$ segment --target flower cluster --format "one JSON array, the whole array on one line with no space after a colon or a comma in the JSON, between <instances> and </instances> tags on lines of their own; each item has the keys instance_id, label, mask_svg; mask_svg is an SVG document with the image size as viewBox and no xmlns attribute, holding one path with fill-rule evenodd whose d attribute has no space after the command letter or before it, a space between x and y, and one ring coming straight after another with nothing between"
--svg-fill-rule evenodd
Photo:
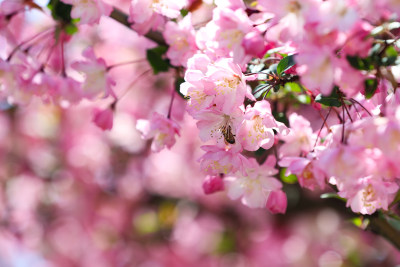
<instances>
[{"instance_id":1,"label":"flower cluster","mask_svg":"<svg viewBox=\"0 0 400 267\"><path fill-rule=\"evenodd\" d=\"M103 0L77 1L73 0L51 1L49 7L53 20L47 28L28 38L13 35L22 13L33 9L44 10L31 1L15 1L5 0L1 3L0 30L8 41L3 53L7 56L0 59L0 82L2 99L9 104L17 105L29 103L33 97L64 107L80 103L84 99L92 102L112 99L112 108L95 108L93 122L103 129L111 131L117 104L126 93L115 89L116 85L110 74L114 67L131 63L107 64L108 60L96 56L96 48L101 51L102 42L100 38L87 48L81 49L83 58L68 45L74 42L82 43L73 36L75 31L84 32L91 28L100 30L107 21L99 20L103 16L110 16L120 22L125 18L125 25L159 44L143 41L141 52L147 50L146 57L154 74L167 71L171 82L165 91L173 92L168 114L157 112L135 114L137 119L136 128L144 139L152 139L151 151L160 152L164 147L171 148L181 130L176 121L183 120L182 112L173 111L183 102L173 101L177 90L186 100L186 110L195 121L204 153L199 160L200 169L209 175L203 184L206 194L224 189L232 199L240 198L248 207L262 207L279 203L280 207L269 210L284 210L285 202L281 184L276 174L294 174L301 187L312 190L333 188L339 196L345 199L354 212L370 214L381 208L387 210L397 194L399 171L396 156L399 144L398 85L399 21L399 5L394 1L361 1L353 0L327 1L317 0L295 1L281 1L263 0L251 2L239 0L216 1L213 5L197 1L147 0L134 0L124 5L130 14L124 14ZM161 103L152 103L159 111L169 106ZM163 100L163 90L153 95ZM71 61L67 56L74 54L75 58ZM209 20L202 21L198 19L208 16Z\"/></svg>"}]
</instances>

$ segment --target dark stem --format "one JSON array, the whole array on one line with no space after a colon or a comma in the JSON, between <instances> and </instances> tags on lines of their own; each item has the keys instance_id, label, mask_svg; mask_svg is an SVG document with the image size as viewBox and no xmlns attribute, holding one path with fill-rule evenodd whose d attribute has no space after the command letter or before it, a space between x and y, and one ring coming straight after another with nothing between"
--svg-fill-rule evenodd
<instances>
[{"instance_id":1,"label":"dark stem","mask_svg":"<svg viewBox=\"0 0 400 267\"><path fill-rule=\"evenodd\" d=\"M341 141L344 145L345 141L345 110L343 106L343 114L342 129L342 134Z\"/></svg>"},{"instance_id":2,"label":"dark stem","mask_svg":"<svg viewBox=\"0 0 400 267\"><path fill-rule=\"evenodd\" d=\"M146 59L137 59L139 60L134 60L126 62L117 63L109 66L107 67L107 71L111 70L113 68L121 66L125 66L126 65L138 63L146 61Z\"/></svg>"},{"instance_id":3,"label":"dark stem","mask_svg":"<svg viewBox=\"0 0 400 267\"><path fill-rule=\"evenodd\" d=\"M38 33L23 41L14 48L6 60L7 61L9 61L16 52L17 51L24 45L38 37L43 34L48 32L48 31L52 29L53 28L49 28L45 30Z\"/></svg>"},{"instance_id":4,"label":"dark stem","mask_svg":"<svg viewBox=\"0 0 400 267\"><path fill-rule=\"evenodd\" d=\"M64 40L61 40L60 44L61 48L61 68L62 68L61 72L63 77L67 77L66 72L65 60L64 49Z\"/></svg>"},{"instance_id":5,"label":"dark stem","mask_svg":"<svg viewBox=\"0 0 400 267\"><path fill-rule=\"evenodd\" d=\"M167 117L169 120L171 117L172 108L175 95L175 90L172 90L171 100L170 103Z\"/></svg>"},{"instance_id":6,"label":"dark stem","mask_svg":"<svg viewBox=\"0 0 400 267\"><path fill-rule=\"evenodd\" d=\"M340 97L340 100L344 108L345 109L348 116L351 122L353 122L353 121L352 117L351 117L349 112L344 102L342 97Z\"/></svg>"},{"instance_id":7,"label":"dark stem","mask_svg":"<svg viewBox=\"0 0 400 267\"><path fill-rule=\"evenodd\" d=\"M325 118L324 119L323 124L322 124L320 129L318 133L318 135L315 142L313 149L314 150L316 146L318 139L320 136L322 130L324 126L325 125L329 131L328 125L327 127L326 122L329 116L332 109L332 107L330 107L328 112Z\"/></svg>"},{"instance_id":8,"label":"dark stem","mask_svg":"<svg viewBox=\"0 0 400 267\"><path fill-rule=\"evenodd\" d=\"M134 84L141 78L152 70L153 69L149 69L145 71L139 75L131 82L127 88L122 94L120 97L117 98L115 102L116 102L115 105L126 95Z\"/></svg>"},{"instance_id":9,"label":"dark stem","mask_svg":"<svg viewBox=\"0 0 400 267\"><path fill-rule=\"evenodd\" d=\"M369 218L369 223L366 229L371 231L383 237L393 244L396 248L400 250L400 232L398 231L383 218L382 218L377 215L367 216L368 220Z\"/></svg>"},{"instance_id":10,"label":"dark stem","mask_svg":"<svg viewBox=\"0 0 400 267\"><path fill-rule=\"evenodd\" d=\"M356 100L352 98L352 99L349 100L353 103L356 103L357 104L361 107L372 117L372 115L361 103Z\"/></svg>"}]
</instances>

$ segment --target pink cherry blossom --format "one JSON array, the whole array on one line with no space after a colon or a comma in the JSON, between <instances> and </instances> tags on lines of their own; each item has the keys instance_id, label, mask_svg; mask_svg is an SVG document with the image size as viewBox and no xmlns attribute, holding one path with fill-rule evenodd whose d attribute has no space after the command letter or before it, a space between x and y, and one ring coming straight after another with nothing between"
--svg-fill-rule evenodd
<instances>
[{"instance_id":1,"label":"pink cherry blossom","mask_svg":"<svg viewBox=\"0 0 400 267\"><path fill-rule=\"evenodd\" d=\"M255 159L249 159L246 168L246 175L239 173L224 178L225 185L228 196L232 199L236 199L240 198L243 204L251 208L265 208L269 196L272 191L276 191L281 189L282 185L277 179L272 176L278 172L274 167L276 161L274 157L269 157L265 163L261 165L258 164Z\"/></svg>"},{"instance_id":2,"label":"pink cherry blossom","mask_svg":"<svg viewBox=\"0 0 400 267\"><path fill-rule=\"evenodd\" d=\"M239 65L232 62L232 59L228 58L221 58L214 63L209 65L206 76L205 82L211 82L212 87L205 85L205 90L206 94L215 96L214 103L220 110L226 113L230 112L242 104L246 96L253 98L246 84L246 78L243 74Z\"/></svg>"},{"instance_id":3,"label":"pink cherry blossom","mask_svg":"<svg viewBox=\"0 0 400 267\"><path fill-rule=\"evenodd\" d=\"M334 83L334 77L336 66L334 55L330 49L319 47L314 46L310 44L305 47L303 47L299 54L296 56L297 70L301 76L301 80L304 85L310 90L315 92L320 92L324 95L329 95L333 89Z\"/></svg>"},{"instance_id":4,"label":"pink cherry blossom","mask_svg":"<svg viewBox=\"0 0 400 267\"><path fill-rule=\"evenodd\" d=\"M111 130L113 126L113 122L114 112L111 108L107 108L102 110L97 109L94 111L93 122L99 127L103 130Z\"/></svg>"},{"instance_id":5,"label":"pink cherry blossom","mask_svg":"<svg viewBox=\"0 0 400 267\"><path fill-rule=\"evenodd\" d=\"M207 194L211 194L219 191L223 191L224 189L224 184L223 180L221 176L212 176L208 175L203 182L203 185L202 185L204 193Z\"/></svg>"},{"instance_id":6,"label":"pink cherry blossom","mask_svg":"<svg viewBox=\"0 0 400 267\"><path fill-rule=\"evenodd\" d=\"M153 139L152 143L151 148L153 152L157 152L161 151L164 147L171 148L175 143L175 134L179 135L179 126L175 122L168 118L156 112L154 112L150 120L146 120L142 119L137 120L136 128L142 133L142 138L147 140L148 139Z\"/></svg>"},{"instance_id":7,"label":"pink cherry blossom","mask_svg":"<svg viewBox=\"0 0 400 267\"><path fill-rule=\"evenodd\" d=\"M265 149L269 149L274 143L274 130L283 135L286 135L288 131L287 127L282 123L275 120L271 112L270 104L266 100L257 102L252 108L249 104L246 109L243 122L238 133L238 139L241 143L244 149L251 151L255 151L261 147Z\"/></svg>"},{"instance_id":8,"label":"pink cherry blossom","mask_svg":"<svg viewBox=\"0 0 400 267\"><path fill-rule=\"evenodd\" d=\"M279 213L283 214L286 212L287 204L287 197L285 193L281 190L277 190L279 191L271 191L268 197L268 199L266 205L267 209L273 214L275 214Z\"/></svg>"},{"instance_id":9,"label":"pink cherry blossom","mask_svg":"<svg viewBox=\"0 0 400 267\"><path fill-rule=\"evenodd\" d=\"M207 110L195 114L194 117L197 121L198 119L197 126L200 129L199 136L202 141L207 141L213 138L220 144L224 144L224 142L228 142L227 138L228 134L232 136L233 140L229 141L231 143L235 143L235 138L237 130L243 120L243 111L238 108L229 114L225 114L217 110Z\"/></svg>"},{"instance_id":10,"label":"pink cherry blossom","mask_svg":"<svg viewBox=\"0 0 400 267\"><path fill-rule=\"evenodd\" d=\"M192 24L191 16L189 13L184 19L177 23L171 21L167 22L165 26L165 30L163 34L165 40L169 46L166 56L170 59L172 65L177 66L183 65L185 67L187 66L187 62L189 58L193 56L196 52L197 48L195 40L195 33Z\"/></svg>"},{"instance_id":11,"label":"pink cherry blossom","mask_svg":"<svg viewBox=\"0 0 400 267\"><path fill-rule=\"evenodd\" d=\"M347 206L350 206L353 212L358 212L362 214L372 214L378 209L383 208L381 209L387 210L389 204L393 201L395 194L399 188L397 183L385 182L369 177L359 179L356 185L352 187L346 187L343 191L339 192L339 195L348 199L347 202Z\"/></svg>"},{"instance_id":12,"label":"pink cherry blossom","mask_svg":"<svg viewBox=\"0 0 400 267\"><path fill-rule=\"evenodd\" d=\"M94 24L99 22L101 16L109 16L112 11L112 6L106 3L101 0L87 0L83 1L77 0L61 0L64 2L73 6L71 13L71 17L76 19L80 19L78 24Z\"/></svg>"},{"instance_id":13,"label":"pink cherry blossom","mask_svg":"<svg viewBox=\"0 0 400 267\"><path fill-rule=\"evenodd\" d=\"M259 4L262 10L272 12L275 16L272 26L267 32L266 35L267 40L272 41L279 41L283 42L294 41L299 41L303 39L306 34L305 26L309 23L313 23L315 20L315 14L318 14L318 6L321 2L319 0L293 1L289 0L285 0L277 2L272 0L260 0Z\"/></svg>"},{"instance_id":14,"label":"pink cherry blossom","mask_svg":"<svg viewBox=\"0 0 400 267\"><path fill-rule=\"evenodd\" d=\"M245 174L245 168L247 164L247 158L240 153L242 149L240 145L236 144L234 145L228 145L224 147L212 145L208 145L200 147L207 152L199 159L200 163L200 168L205 172L211 175L228 174L233 173L238 171Z\"/></svg>"},{"instance_id":15,"label":"pink cherry blossom","mask_svg":"<svg viewBox=\"0 0 400 267\"><path fill-rule=\"evenodd\" d=\"M72 64L72 67L81 73L84 74L85 78L82 87L82 95L87 98L106 97L110 95L116 98L116 97L111 87L116 84L109 76L107 71L107 67L105 61L101 58L97 58L94 53L93 49L89 47L83 52L83 56L88 60L84 61L78 61Z\"/></svg>"},{"instance_id":16,"label":"pink cherry blossom","mask_svg":"<svg viewBox=\"0 0 400 267\"><path fill-rule=\"evenodd\" d=\"M280 157L285 156L298 156L303 153L307 153L312 150L314 145L316 136L314 135L309 121L302 116L295 113L292 113L289 117L290 132L286 135L281 135L279 138L285 142L280 148L279 153L280 153Z\"/></svg>"},{"instance_id":17,"label":"pink cherry blossom","mask_svg":"<svg viewBox=\"0 0 400 267\"><path fill-rule=\"evenodd\" d=\"M216 55L216 56L233 57L234 62L243 65L251 58L246 56L245 51L242 45L242 42L246 34L252 31L252 23L242 8L237 10L216 8L213 13L213 20L200 30L196 38L199 48L204 49L206 48Z\"/></svg>"},{"instance_id":18,"label":"pink cherry blossom","mask_svg":"<svg viewBox=\"0 0 400 267\"><path fill-rule=\"evenodd\" d=\"M321 3L318 15L322 17L319 19L319 24L317 28L320 34L325 34L335 30L342 31L347 31L352 28L359 18L358 14L355 8L346 0L339 0L334 3L325 1Z\"/></svg>"},{"instance_id":19,"label":"pink cherry blossom","mask_svg":"<svg viewBox=\"0 0 400 267\"><path fill-rule=\"evenodd\" d=\"M287 167L286 171L286 175L295 174L298 180L301 187L307 188L311 190L314 190L316 186L324 190L326 181L325 180L325 172L318 167L316 153L308 153L307 158L299 157L285 157L279 161L279 165L283 167Z\"/></svg>"},{"instance_id":20,"label":"pink cherry blossom","mask_svg":"<svg viewBox=\"0 0 400 267\"><path fill-rule=\"evenodd\" d=\"M179 0L175 1L169 0L158 0L160 1L152 0L132 0L130 8L130 16L132 21L136 23L143 23L150 20L154 13L160 14L169 18L177 18L180 14L180 10L187 5L187 0Z\"/></svg>"}]
</instances>

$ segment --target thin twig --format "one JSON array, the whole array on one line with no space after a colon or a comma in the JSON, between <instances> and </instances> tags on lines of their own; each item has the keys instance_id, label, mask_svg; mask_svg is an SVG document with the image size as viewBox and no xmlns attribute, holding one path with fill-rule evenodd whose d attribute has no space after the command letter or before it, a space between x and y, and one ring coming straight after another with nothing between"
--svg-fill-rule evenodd
<instances>
[{"instance_id":1,"label":"thin twig","mask_svg":"<svg viewBox=\"0 0 400 267\"><path fill-rule=\"evenodd\" d=\"M321 132L324 126L325 125L329 131L328 125L327 127L326 123L327 119L329 116L332 109L332 107L330 107L328 112L318 133L318 135L316 139L314 145L313 150L313 152L315 148L319 137L320 137Z\"/></svg>"},{"instance_id":2,"label":"thin twig","mask_svg":"<svg viewBox=\"0 0 400 267\"><path fill-rule=\"evenodd\" d=\"M127 65L132 64L138 63L146 61L146 59L137 59L139 60L135 60L124 62L114 64L107 67L107 71L112 69L113 68Z\"/></svg>"},{"instance_id":3,"label":"thin twig","mask_svg":"<svg viewBox=\"0 0 400 267\"><path fill-rule=\"evenodd\" d=\"M173 104L175 95L175 90L172 90L171 100L170 102L167 118L170 119L171 117L172 108Z\"/></svg>"},{"instance_id":4,"label":"thin twig","mask_svg":"<svg viewBox=\"0 0 400 267\"><path fill-rule=\"evenodd\" d=\"M116 101L115 106L116 104L116 103L120 101L129 91L134 84L141 78L152 70L153 69L149 69L145 71L136 77L129 85L122 95L117 99L116 100Z\"/></svg>"},{"instance_id":5,"label":"thin twig","mask_svg":"<svg viewBox=\"0 0 400 267\"><path fill-rule=\"evenodd\" d=\"M357 104L361 107L372 117L372 115L361 103L356 100L352 98L351 97L350 101Z\"/></svg>"}]
</instances>

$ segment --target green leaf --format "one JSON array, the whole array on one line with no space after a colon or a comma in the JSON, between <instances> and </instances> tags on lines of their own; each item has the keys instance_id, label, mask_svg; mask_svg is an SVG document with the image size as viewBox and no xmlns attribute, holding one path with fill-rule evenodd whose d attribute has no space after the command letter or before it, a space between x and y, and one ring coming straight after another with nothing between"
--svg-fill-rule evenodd
<instances>
[{"instance_id":1,"label":"green leaf","mask_svg":"<svg viewBox=\"0 0 400 267\"><path fill-rule=\"evenodd\" d=\"M298 180L296 175L292 174L288 175L286 175L286 172L287 168L282 168L280 172L280 177L282 181L288 184L293 184L297 183Z\"/></svg>"},{"instance_id":2,"label":"green leaf","mask_svg":"<svg viewBox=\"0 0 400 267\"><path fill-rule=\"evenodd\" d=\"M168 48L165 46L157 46L157 47L150 49L147 50L146 55L148 61L153 69L154 74L158 74L160 72L164 72L168 71L170 66L169 61L169 60L163 58L163 55L167 52Z\"/></svg>"},{"instance_id":3,"label":"green leaf","mask_svg":"<svg viewBox=\"0 0 400 267\"><path fill-rule=\"evenodd\" d=\"M256 86L253 91L253 94L256 99L260 97L267 91L271 88L271 85L267 84L261 84L257 86Z\"/></svg>"},{"instance_id":4,"label":"green leaf","mask_svg":"<svg viewBox=\"0 0 400 267\"><path fill-rule=\"evenodd\" d=\"M65 26L64 29L64 30L67 34L72 35L76 33L77 31L78 33L78 27L76 25L72 24L69 24Z\"/></svg>"},{"instance_id":5,"label":"green leaf","mask_svg":"<svg viewBox=\"0 0 400 267\"><path fill-rule=\"evenodd\" d=\"M79 19L72 19L71 16L72 5L66 4L58 0L51 0L47 6L51 12L52 17L56 20L62 22L60 26L58 28L58 32L56 32L55 36L57 40L58 40L61 30L70 35L72 35L78 32L78 28L75 24L79 22Z\"/></svg>"},{"instance_id":6,"label":"green leaf","mask_svg":"<svg viewBox=\"0 0 400 267\"><path fill-rule=\"evenodd\" d=\"M393 227L398 231L400 231L400 220L397 218L393 217L385 216L386 221Z\"/></svg>"},{"instance_id":7,"label":"green leaf","mask_svg":"<svg viewBox=\"0 0 400 267\"><path fill-rule=\"evenodd\" d=\"M72 20L71 15L72 5L66 4L58 0L50 0L49 4L47 6L51 12L52 17L56 20L60 20L66 23L70 23Z\"/></svg>"},{"instance_id":8,"label":"green leaf","mask_svg":"<svg viewBox=\"0 0 400 267\"><path fill-rule=\"evenodd\" d=\"M277 68L278 64L274 64L270 65L268 69L263 70L262 72L268 74L273 74L277 75Z\"/></svg>"},{"instance_id":9,"label":"green leaf","mask_svg":"<svg viewBox=\"0 0 400 267\"><path fill-rule=\"evenodd\" d=\"M294 92L298 93L302 92L301 87L298 83L294 82L289 82L285 83L285 90L289 92Z\"/></svg>"},{"instance_id":10,"label":"green leaf","mask_svg":"<svg viewBox=\"0 0 400 267\"><path fill-rule=\"evenodd\" d=\"M394 205L395 204L400 201L400 189L396 194L396 195L393 201L390 205L390 207Z\"/></svg>"},{"instance_id":11,"label":"green leaf","mask_svg":"<svg viewBox=\"0 0 400 267\"><path fill-rule=\"evenodd\" d=\"M381 64L379 65L385 66L389 66L394 65L397 59L398 55L397 51L396 50L393 46L388 46L385 51L384 55L385 55L381 60Z\"/></svg>"},{"instance_id":12,"label":"green leaf","mask_svg":"<svg viewBox=\"0 0 400 267\"><path fill-rule=\"evenodd\" d=\"M281 87L281 85L277 84L279 85L274 85L273 88L274 92L278 92Z\"/></svg>"},{"instance_id":13,"label":"green leaf","mask_svg":"<svg viewBox=\"0 0 400 267\"><path fill-rule=\"evenodd\" d=\"M340 107L342 104L340 100L339 101L339 96L337 92L337 87L333 87L335 88L333 89L331 95L327 96L323 96L322 94L317 95L317 96L315 99L315 101L322 104L326 106L331 106Z\"/></svg>"},{"instance_id":14,"label":"green leaf","mask_svg":"<svg viewBox=\"0 0 400 267\"><path fill-rule=\"evenodd\" d=\"M184 17L190 12L186 9L181 9L180 12L182 16L183 17Z\"/></svg>"},{"instance_id":15,"label":"green leaf","mask_svg":"<svg viewBox=\"0 0 400 267\"><path fill-rule=\"evenodd\" d=\"M365 93L365 97L368 99L369 99L375 94L378 84L378 83L377 79L366 79L364 82Z\"/></svg>"},{"instance_id":16,"label":"green leaf","mask_svg":"<svg viewBox=\"0 0 400 267\"><path fill-rule=\"evenodd\" d=\"M309 96L305 94L299 94L301 95L297 95L296 98L300 103L305 104L309 104L311 103L311 99L310 96Z\"/></svg>"},{"instance_id":17,"label":"green leaf","mask_svg":"<svg viewBox=\"0 0 400 267\"><path fill-rule=\"evenodd\" d=\"M280 75L285 71L289 69L295 65L294 57L295 56L291 55L284 58L278 63L277 68L277 74Z\"/></svg>"},{"instance_id":18,"label":"green leaf","mask_svg":"<svg viewBox=\"0 0 400 267\"><path fill-rule=\"evenodd\" d=\"M374 68L371 58L367 57L368 58L361 58L357 56L349 56L349 55L346 57L350 65L354 68L360 70L371 70Z\"/></svg>"},{"instance_id":19,"label":"green leaf","mask_svg":"<svg viewBox=\"0 0 400 267\"><path fill-rule=\"evenodd\" d=\"M351 219L352 223L356 226L360 228L361 228L363 222L361 218L359 217L355 217Z\"/></svg>"}]
</instances>

